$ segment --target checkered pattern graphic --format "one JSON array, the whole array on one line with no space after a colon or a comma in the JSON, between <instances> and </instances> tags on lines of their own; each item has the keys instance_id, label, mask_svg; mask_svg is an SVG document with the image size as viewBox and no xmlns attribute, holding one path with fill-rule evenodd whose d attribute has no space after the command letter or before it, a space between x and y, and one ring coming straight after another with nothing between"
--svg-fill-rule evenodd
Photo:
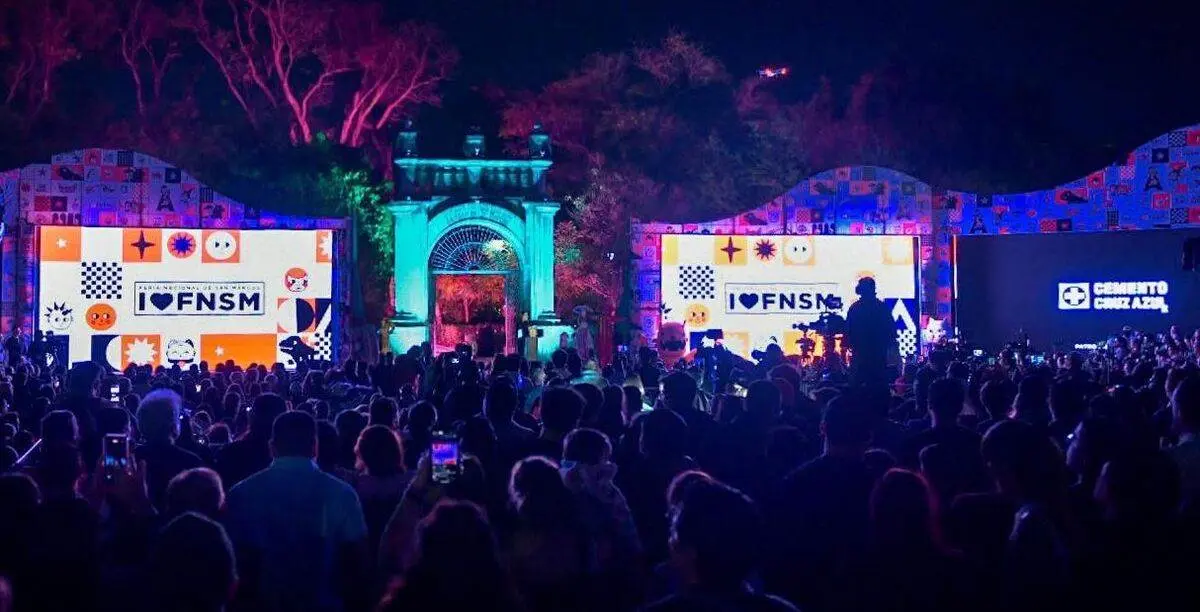
<instances>
[{"instance_id":1,"label":"checkered pattern graphic","mask_svg":"<svg viewBox=\"0 0 1200 612\"><path fill-rule=\"evenodd\" d=\"M1187 131L1175 131L1168 134L1168 147L1182 147L1187 146Z\"/></svg>"},{"instance_id":2,"label":"checkered pattern graphic","mask_svg":"<svg viewBox=\"0 0 1200 612\"><path fill-rule=\"evenodd\" d=\"M904 329L897 332L898 348L900 354L906 356L915 353L917 349L917 331L914 329Z\"/></svg>"},{"instance_id":3,"label":"checkered pattern graphic","mask_svg":"<svg viewBox=\"0 0 1200 612\"><path fill-rule=\"evenodd\" d=\"M1176 207L1171 209L1170 214L1170 223L1173 225L1177 225L1188 224L1189 220L1189 209Z\"/></svg>"},{"instance_id":4,"label":"checkered pattern graphic","mask_svg":"<svg viewBox=\"0 0 1200 612\"><path fill-rule=\"evenodd\" d=\"M121 285L123 272L122 266L115 262L89 262L80 263L81 284L81 294L84 299L99 300L118 300L122 299Z\"/></svg>"},{"instance_id":5,"label":"checkered pattern graphic","mask_svg":"<svg viewBox=\"0 0 1200 612\"><path fill-rule=\"evenodd\" d=\"M313 334L309 339L309 344L316 352L313 358L320 361L332 361L332 341L331 334Z\"/></svg>"},{"instance_id":6,"label":"checkered pattern graphic","mask_svg":"<svg viewBox=\"0 0 1200 612\"><path fill-rule=\"evenodd\" d=\"M1119 210L1106 210L1106 225L1111 228L1114 228L1120 226L1120 214Z\"/></svg>"},{"instance_id":7,"label":"checkered pattern graphic","mask_svg":"<svg viewBox=\"0 0 1200 612\"><path fill-rule=\"evenodd\" d=\"M133 151L126 150L117 151L117 166L126 167L130 167L134 166L134 155Z\"/></svg>"},{"instance_id":8,"label":"checkered pattern graphic","mask_svg":"<svg viewBox=\"0 0 1200 612\"><path fill-rule=\"evenodd\" d=\"M702 265L698 266L680 266L679 295L682 300L715 300L715 282L714 271L711 266Z\"/></svg>"}]
</instances>

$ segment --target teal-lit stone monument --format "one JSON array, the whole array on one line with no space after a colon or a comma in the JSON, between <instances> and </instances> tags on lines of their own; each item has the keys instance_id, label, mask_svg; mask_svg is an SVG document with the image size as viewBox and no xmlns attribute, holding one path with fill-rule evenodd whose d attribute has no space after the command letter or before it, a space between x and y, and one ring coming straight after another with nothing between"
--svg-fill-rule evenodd
<instances>
[{"instance_id":1,"label":"teal-lit stone monument","mask_svg":"<svg viewBox=\"0 0 1200 612\"><path fill-rule=\"evenodd\" d=\"M476 130L465 136L462 159L422 158L418 152L418 134L410 122L398 136L395 151L397 198L387 206L394 218L395 254L395 316L387 323L388 343L394 353L431 339L435 274L503 274L518 320L526 316L543 335L535 353L543 360L558 346L559 333L570 330L555 315L553 218L561 206L547 197L544 178L552 163L550 138L536 125L530 136L527 159L487 159L485 137Z\"/></svg>"}]
</instances>

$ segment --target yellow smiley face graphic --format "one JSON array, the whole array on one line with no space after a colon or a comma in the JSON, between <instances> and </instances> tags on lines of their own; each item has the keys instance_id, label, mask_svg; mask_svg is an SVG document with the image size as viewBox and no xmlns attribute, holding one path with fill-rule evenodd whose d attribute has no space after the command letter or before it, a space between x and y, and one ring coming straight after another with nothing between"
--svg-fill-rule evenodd
<instances>
[{"instance_id":1,"label":"yellow smiley face graphic","mask_svg":"<svg viewBox=\"0 0 1200 612\"><path fill-rule=\"evenodd\" d=\"M685 313L685 321L689 327L696 328L700 328L707 327L710 320L710 311L708 307L700 303L693 303L686 308Z\"/></svg>"}]
</instances>

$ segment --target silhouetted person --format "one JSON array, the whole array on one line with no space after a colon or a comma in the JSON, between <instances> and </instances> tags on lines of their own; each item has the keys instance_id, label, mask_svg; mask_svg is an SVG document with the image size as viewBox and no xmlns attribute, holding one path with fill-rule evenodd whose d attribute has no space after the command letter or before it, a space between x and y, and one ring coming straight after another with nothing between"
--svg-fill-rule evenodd
<instances>
[{"instance_id":1,"label":"silhouetted person","mask_svg":"<svg viewBox=\"0 0 1200 612\"><path fill-rule=\"evenodd\" d=\"M233 548L222 526L210 518L197 513L187 512L171 520L164 528L151 552L148 578L151 603L155 609L167 609L191 612L221 612L232 597L237 581L237 571Z\"/></svg>"},{"instance_id":2,"label":"silhouetted person","mask_svg":"<svg viewBox=\"0 0 1200 612\"><path fill-rule=\"evenodd\" d=\"M203 464L198 456L176 445L176 441L180 435L180 415L183 401L175 392L163 389L151 392L141 401L137 414L138 426L144 442L136 448L135 455L138 460L147 463L147 482L151 499L158 510L166 510L165 498L169 482L177 475L187 470L199 467Z\"/></svg>"},{"instance_id":3,"label":"silhouetted person","mask_svg":"<svg viewBox=\"0 0 1200 612\"><path fill-rule=\"evenodd\" d=\"M762 557L764 530L763 522L754 503L738 490L716 483L689 487L673 515L670 536L672 566L677 568L681 585L674 594L642 609L647 612L718 610L767 612L782 612L795 611L795 607L780 598L758 592L748 584Z\"/></svg>"},{"instance_id":4,"label":"silhouetted person","mask_svg":"<svg viewBox=\"0 0 1200 612\"><path fill-rule=\"evenodd\" d=\"M872 277L863 277L856 286L855 293L861 297L847 311L847 344L853 352L851 364L851 374L854 384L860 386L886 385L888 378L886 374L888 352L896 346L895 321L883 302L876 297L876 283Z\"/></svg>"},{"instance_id":5,"label":"silhouetted person","mask_svg":"<svg viewBox=\"0 0 1200 612\"><path fill-rule=\"evenodd\" d=\"M246 579L238 591L248 609L322 612L343 609L343 604L365 596L361 583L367 558L367 528L358 496L350 485L319 470L315 461L318 448L317 423L308 413L293 411L275 418L269 445L274 459L268 466L231 488L227 499L226 527L237 552L240 570Z\"/></svg>"}]
</instances>

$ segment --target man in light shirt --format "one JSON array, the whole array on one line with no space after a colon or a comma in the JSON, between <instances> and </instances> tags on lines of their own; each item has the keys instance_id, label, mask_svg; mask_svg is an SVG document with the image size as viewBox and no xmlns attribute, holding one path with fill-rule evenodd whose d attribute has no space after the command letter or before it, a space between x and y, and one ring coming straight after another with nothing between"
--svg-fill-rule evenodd
<instances>
[{"instance_id":1,"label":"man in light shirt","mask_svg":"<svg viewBox=\"0 0 1200 612\"><path fill-rule=\"evenodd\" d=\"M242 584L239 595L253 609L321 612L346 609L362 609L351 598L361 597L370 590L362 583L367 563L367 529L360 502L352 486L319 470L315 462L318 441L316 421L305 412L286 412L274 420L270 444L274 460L269 467L243 480L230 491L227 502L227 527L237 555Z\"/></svg>"}]
</instances>

